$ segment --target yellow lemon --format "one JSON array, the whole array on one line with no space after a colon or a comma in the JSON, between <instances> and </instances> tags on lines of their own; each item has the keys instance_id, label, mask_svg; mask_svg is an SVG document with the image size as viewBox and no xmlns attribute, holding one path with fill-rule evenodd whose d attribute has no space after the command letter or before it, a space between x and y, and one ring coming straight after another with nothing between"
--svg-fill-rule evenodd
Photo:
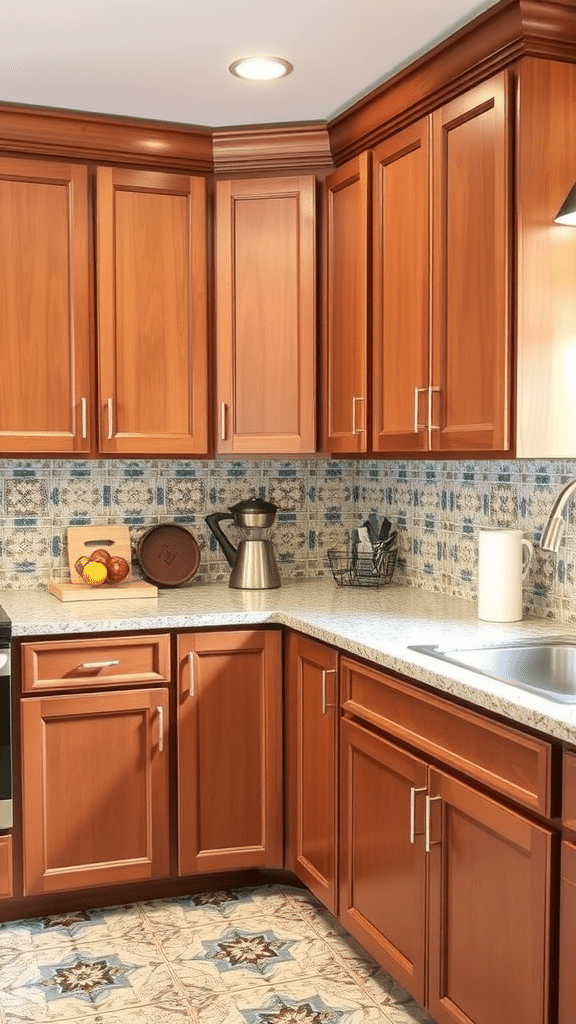
<instances>
[{"instance_id":1,"label":"yellow lemon","mask_svg":"<svg viewBox=\"0 0 576 1024\"><path fill-rule=\"evenodd\" d=\"M82 577L84 581L92 586L98 586L104 583L107 578L107 570L105 565L102 562L88 561L82 571Z\"/></svg>"}]
</instances>

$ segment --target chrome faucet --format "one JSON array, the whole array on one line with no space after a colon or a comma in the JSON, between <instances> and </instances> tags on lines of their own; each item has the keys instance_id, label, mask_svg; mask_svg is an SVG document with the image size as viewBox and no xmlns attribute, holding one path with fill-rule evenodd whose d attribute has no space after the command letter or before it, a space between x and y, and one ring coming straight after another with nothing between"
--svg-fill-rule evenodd
<instances>
[{"instance_id":1,"label":"chrome faucet","mask_svg":"<svg viewBox=\"0 0 576 1024\"><path fill-rule=\"evenodd\" d=\"M576 493L576 479L573 479L564 486L556 498L548 518L543 529L539 544L541 549L549 551L558 552L565 526L565 521L562 516L564 510L570 500Z\"/></svg>"}]
</instances>

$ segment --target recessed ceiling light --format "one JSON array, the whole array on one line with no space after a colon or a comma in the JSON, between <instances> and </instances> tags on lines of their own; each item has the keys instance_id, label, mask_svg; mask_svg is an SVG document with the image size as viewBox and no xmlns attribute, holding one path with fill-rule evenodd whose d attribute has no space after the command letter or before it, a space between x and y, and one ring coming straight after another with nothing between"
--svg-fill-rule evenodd
<instances>
[{"instance_id":1,"label":"recessed ceiling light","mask_svg":"<svg viewBox=\"0 0 576 1024\"><path fill-rule=\"evenodd\" d=\"M292 64L283 58L275 57L245 57L235 61L229 66L229 70L234 76L253 81L266 81L280 78L289 74L293 69Z\"/></svg>"}]
</instances>

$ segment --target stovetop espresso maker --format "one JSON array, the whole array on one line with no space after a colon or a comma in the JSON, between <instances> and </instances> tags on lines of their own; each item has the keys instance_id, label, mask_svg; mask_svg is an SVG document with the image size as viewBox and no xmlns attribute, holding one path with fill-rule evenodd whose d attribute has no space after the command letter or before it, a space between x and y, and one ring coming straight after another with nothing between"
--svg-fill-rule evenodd
<instances>
[{"instance_id":1,"label":"stovetop espresso maker","mask_svg":"<svg viewBox=\"0 0 576 1024\"><path fill-rule=\"evenodd\" d=\"M277 510L277 506L261 499L248 499L237 503L227 512L214 513L207 516L205 520L221 547L232 569L228 586L237 589L273 589L281 585L272 542L267 537L267 531L273 524ZM233 521L243 535L236 549L218 524L227 520Z\"/></svg>"}]
</instances>

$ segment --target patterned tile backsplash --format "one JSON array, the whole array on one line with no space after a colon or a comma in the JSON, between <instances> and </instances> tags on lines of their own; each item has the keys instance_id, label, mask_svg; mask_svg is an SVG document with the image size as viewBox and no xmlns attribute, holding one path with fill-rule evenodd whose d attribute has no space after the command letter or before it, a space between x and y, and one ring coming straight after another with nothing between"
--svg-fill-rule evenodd
<instances>
[{"instance_id":1,"label":"patterned tile backsplash","mask_svg":"<svg viewBox=\"0 0 576 1024\"><path fill-rule=\"evenodd\" d=\"M230 569L204 521L206 514L224 509L246 497L259 496L278 504L279 512L270 535L274 542L281 576L315 576L329 574L326 559L328 547L347 547L351 529L362 524L368 515L388 516L398 531L399 551L395 581L410 586L456 595L472 600L476 599L478 531L483 526L521 528L529 539L537 541L556 494L565 482L576 476L576 461L425 461L335 460L322 457L297 460L187 461L149 460L130 461L0 460L0 588L46 588L52 577L67 577L66 532L69 525L128 523L135 557L138 539L147 528L160 522L177 522L190 528L201 549L201 565L193 582L227 579ZM576 622L576 507L570 507L565 538L557 555L537 549L524 588L525 611L529 614Z\"/></svg>"}]
</instances>

